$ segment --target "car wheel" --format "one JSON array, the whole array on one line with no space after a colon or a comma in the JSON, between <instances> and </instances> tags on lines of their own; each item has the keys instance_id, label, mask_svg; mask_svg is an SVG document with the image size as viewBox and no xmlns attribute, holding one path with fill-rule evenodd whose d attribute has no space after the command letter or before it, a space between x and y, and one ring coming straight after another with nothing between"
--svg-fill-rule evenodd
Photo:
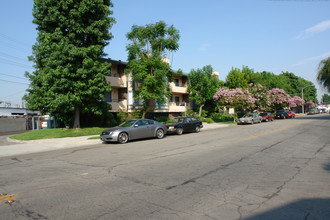
<instances>
[{"instance_id":1,"label":"car wheel","mask_svg":"<svg viewBox=\"0 0 330 220\"><path fill-rule=\"evenodd\" d=\"M251 125L255 124L254 123L254 121L252 119Z\"/></svg>"},{"instance_id":2,"label":"car wheel","mask_svg":"<svg viewBox=\"0 0 330 220\"><path fill-rule=\"evenodd\" d=\"M183 133L183 129L181 128L177 128L176 133L177 135L181 135Z\"/></svg>"},{"instance_id":3,"label":"car wheel","mask_svg":"<svg viewBox=\"0 0 330 220\"><path fill-rule=\"evenodd\" d=\"M122 144L126 143L128 140L128 134L124 132L123 132L119 134L118 137L118 142Z\"/></svg>"},{"instance_id":4,"label":"car wheel","mask_svg":"<svg viewBox=\"0 0 330 220\"><path fill-rule=\"evenodd\" d=\"M270 120L266 119L266 123L267 122Z\"/></svg>"},{"instance_id":5,"label":"car wheel","mask_svg":"<svg viewBox=\"0 0 330 220\"><path fill-rule=\"evenodd\" d=\"M200 126L196 126L195 129L196 134L197 133L200 132Z\"/></svg>"},{"instance_id":6,"label":"car wheel","mask_svg":"<svg viewBox=\"0 0 330 220\"><path fill-rule=\"evenodd\" d=\"M165 136L164 131L163 129L158 129L156 132L156 136L159 140L160 139L164 138L164 134Z\"/></svg>"}]
</instances>

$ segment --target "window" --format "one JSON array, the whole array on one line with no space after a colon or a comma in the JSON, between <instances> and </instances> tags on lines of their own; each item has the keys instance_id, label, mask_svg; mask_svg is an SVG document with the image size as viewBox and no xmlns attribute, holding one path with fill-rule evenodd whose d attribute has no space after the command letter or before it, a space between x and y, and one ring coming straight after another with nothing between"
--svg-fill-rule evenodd
<instances>
[{"instance_id":1,"label":"window","mask_svg":"<svg viewBox=\"0 0 330 220\"><path fill-rule=\"evenodd\" d=\"M112 93L110 92L106 92L104 96L104 101L107 102L111 102L112 100Z\"/></svg>"},{"instance_id":2,"label":"window","mask_svg":"<svg viewBox=\"0 0 330 220\"><path fill-rule=\"evenodd\" d=\"M173 96L173 102L177 104L175 105L178 106L180 105L180 97L176 96Z\"/></svg>"},{"instance_id":3,"label":"window","mask_svg":"<svg viewBox=\"0 0 330 220\"><path fill-rule=\"evenodd\" d=\"M126 100L127 98L127 89L125 88L119 88L118 91L118 99L121 100Z\"/></svg>"},{"instance_id":4,"label":"window","mask_svg":"<svg viewBox=\"0 0 330 220\"><path fill-rule=\"evenodd\" d=\"M197 119L192 117L191 120L193 122L199 121Z\"/></svg>"},{"instance_id":5,"label":"window","mask_svg":"<svg viewBox=\"0 0 330 220\"><path fill-rule=\"evenodd\" d=\"M137 121L137 123L139 126L143 126L148 124L148 121L144 119L145 120L141 120Z\"/></svg>"},{"instance_id":6,"label":"window","mask_svg":"<svg viewBox=\"0 0 330 220\"><path fill-rule=\"evenodd\" d=\"M174 79L174 81L173 81L175 85L176 86L180 86L180 82L179 79Z\"/></svg>"},{"instance_id":7,"label":"window","mask_svg":"<svg viewBox=\"0 0 330 220\"><path fill-rule=\"evenodd\" d=\"M185 123L187 123L191 122L191 119L190 118L186 118L185 121Z\"/></svg>"}]
</instances>

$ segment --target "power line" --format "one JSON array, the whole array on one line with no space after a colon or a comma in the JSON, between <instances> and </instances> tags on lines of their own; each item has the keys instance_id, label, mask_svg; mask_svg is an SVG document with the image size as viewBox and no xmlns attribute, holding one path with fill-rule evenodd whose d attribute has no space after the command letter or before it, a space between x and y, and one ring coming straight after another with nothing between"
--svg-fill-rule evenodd
<instances>
[{"instance_id":1,"label":"power line","mask_svg":"<svg viewBox=\"0 0 330 220\"><path fill-rule=\"evenodd\" d=\"M28 80L26 78L15 76L3 73L0 73L0 75L3 75L16 78L21 79Z\"/></svg>"},{"instance_id":2,"label":"power line","mask_svg":"<svg viewBox=\"0 0 330 220\"><path fill-rule=\"evenodd\" d=\"M2 81L12 83L21 84L26 85L30 85L27 83L17 82L6 80L0 79L0 81Z\"/></svg>"},{"instance_id":3,"label":"power line","mask_svg":"<svg viewBox=\"0 0 330 220\"><path fill-rule=\"evenodd\" d=\"M22 51L26 52L31 53L31 50L28 50L25 48L20 47L13 44L4 43L6 44L2 45L3 46L13 49L20 51Z\"/></svg>"},{"instance_id":4,"label":"power line","mask_svg":"<svg viewBox=\"0 0 330 220\"><path fill-rule=\"evenodd\" d=\"M31 46L27 44L16 39L2 33L0 33L0 37L4 38L17 44L19 44L25 47L29 47Z\"/></svg>"},{"instance_id":5,"label":"power line","mask_svg":"<svg viewBox=\"0 0 330 220\"><path fill-rule=\"evenodd\" d=\"M20 67L26 68L33 69L32 67L25 64L20 63L15 61L8 60L3 58L0 58L0 63L2 63L15 66Z\"/></svg>"},{"instance_id":6,"label":"power line","mask_svg":"<svg viewBox=\"0 0 330 220\"><path fill-rule=\"evenodd\" d=\"M6 58L17 59L24 62L31 62L27 59L25 59L18 57L7 54L3 52L0 52L0 56L2 56Z\"/></svg>"},{"instance_id":7,"label":"power line","mask_svg":"<svg viewBox=\"0 0 330 220\"><path fill-rule=\"evenodd\" d=\"M2 100L8 98L8 97L16 95L22 93L24 91L25 93L26 89L22 90L21 90L18 92L4 97L1 97Z\"/></svg>"}]
</instances>

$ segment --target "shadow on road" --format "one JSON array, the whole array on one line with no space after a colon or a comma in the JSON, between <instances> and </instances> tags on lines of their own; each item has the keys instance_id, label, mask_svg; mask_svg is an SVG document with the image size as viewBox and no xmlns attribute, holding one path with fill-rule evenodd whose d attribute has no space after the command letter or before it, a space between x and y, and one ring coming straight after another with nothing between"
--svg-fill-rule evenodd
<instances>
[{"instance_id":1,"label":"shadow on road","mask_svg":"<svg viewBox=\"0 0 330 220\"><path fill-rule=\"evenodd\" d=\"M329 157L329 162L326 164L324 164L323 168L328 171L330 172L330 159Z\"/></svg>"},{"instance_id":2,"label":"shadow on road","mask_svg":"<svg viewBox=\"0 0 330 220\"><path fill-rule=\"evenodd\" d=\"M296 201L284 206L279 207L275 209L250 217L243 219L246 220L263 220L268 219L266 220L274 219L279 220L277 219L286 220L299 219L303 220L316 219L330 219L330 199L301 199L303 200Z\"/></svg>"}]
</instances>

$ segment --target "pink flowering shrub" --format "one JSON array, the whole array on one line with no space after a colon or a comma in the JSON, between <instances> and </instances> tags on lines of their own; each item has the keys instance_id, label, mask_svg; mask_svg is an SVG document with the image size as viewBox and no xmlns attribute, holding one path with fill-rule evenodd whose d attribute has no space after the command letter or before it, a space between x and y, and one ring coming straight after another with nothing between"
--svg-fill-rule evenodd
<instances>
[{"instance_id":1,"label":"pink flowering shrub","mask_svg":"<svg viewBox=\"0 0 330 220\"><path fill-rule=\"evenodd\" d=\"M316 108L317 107L317 103L316 105L313 101L309 101L305 103L305 106L309 108Z\"/></svg>"},{"instance_id":2,"label":"pink flowering shrub","mask_svg":"<svg viewBox=\"0 0 330 220\"><path fill-rule=\"evenodd\" d=\"M228 89L220 88L218 90L213 97L218 103L219 105L236 108L236 109L245 110L247 109L252 110L255 106L255 102L256 100L252 95L248 89L244 89L244 90L240 88L232 89Z\"/></svg>"},{"instance_id":3,"label":"pink flowering shrub","mask_svg":"<svg viewBox=\"0 0 330 220\"><path fill-rule=\"evenodd\" d=\"M290 108L294 108L298 106L302 106L305 102L302 98L298 96L294 96L294 97L288 100L289 106Z\"/></svg>"},{"instance_id":4,"label":"pink flowering shrub","mask_svg":"<svg viewBox=\"0 0 330 220\"><path fill-rule=\"evenodd\" d=\"M224 107L231 107L235 108L239 110L246 110L271 111L276 110L287 107L294 108L300 106L305 105L310 108L315 108L316 104L311 101L305 103L305 102L301 97L297 96L292 97L288 94L283 89L275 88L269 90L260 84L256 84L250 83L249 88L244 90L240 88L232 89L219 88L213 97L217 102L219 106Z\"/></svg>"}]
</instances>

